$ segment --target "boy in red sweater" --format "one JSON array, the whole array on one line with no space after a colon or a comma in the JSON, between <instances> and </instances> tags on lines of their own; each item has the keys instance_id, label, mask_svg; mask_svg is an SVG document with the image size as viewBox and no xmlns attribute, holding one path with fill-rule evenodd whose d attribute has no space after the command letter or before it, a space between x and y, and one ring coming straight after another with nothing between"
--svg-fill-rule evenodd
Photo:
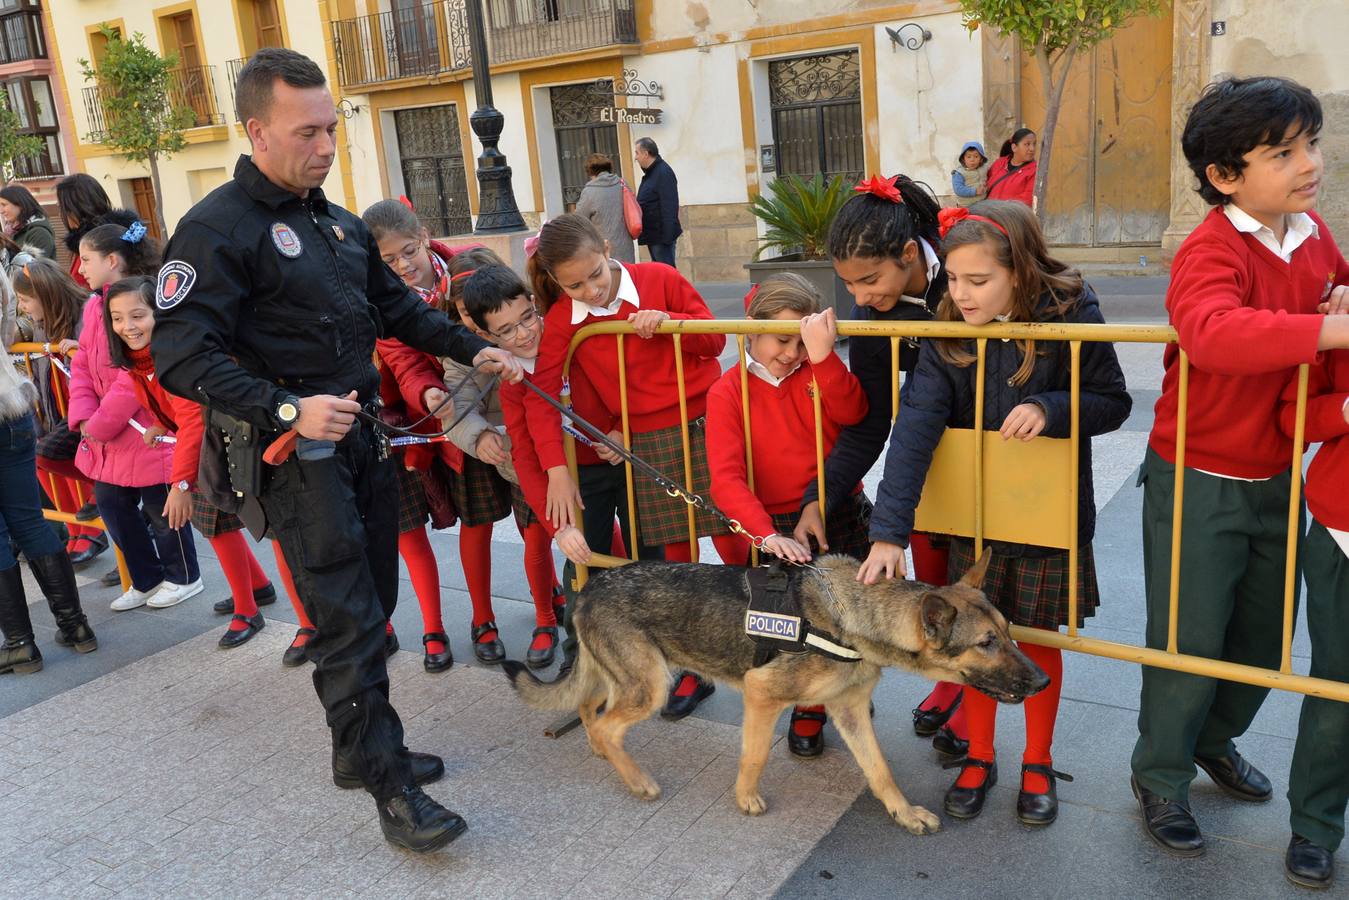
<instances>
[{"instance_id":1,"label":"boy in red sweater","mask_svg":"<svg viewBox=\"0 0 1349 900\"><path fill-rule=\"evenodd\" d=\"M746 371L737 366L730 369L708 390L706 430L713 503L753 535L764 538L763 551L801 564L811 560L811 550L791 537L805 489L817 479L814 393L819 390L824 455L828 456L842 427L856 424L866 416L867 400L860 383L833 351L838 325L833 309L821 314L818 295L807 281L792 273L767 278L755 291L746 311L751 319L800 322L800 335L761 334L749 337ZM866 558L870 505L858 484L850 498L829 514L827 542L833 551ZM786 744L794 756L813 757L822 753L825 710L820 706L794 708ZM749 564L749 543L743 542L743 556L727 563ZM745 395L748 399L749 433L745 426ZM753 456L752 484L746 457Z\"/></svg>"},{"instance_id":2,"label":"boy in red sweater","mask_svg":"<svg viewBox=\"0 0 1349 900\"><path fill-rule=\"evenodd\" d=\"M1325 354L1323 364L1311 366L1304 437L1308 443L1322 442L1306 474L1306 501L1312 520L1299 554L1307 587L1306 612L1312 647L1311 676L1349 683L1349 655L1343 651L1349 639L1344 627L1349 618L1349 496L1343 491L1349 475L1349 353L1338 351ZM1326 888L1334 882L1333 855L1344 838L1346 805L1349 801L1349 704L1308 695L1303 701L1288 789L1292 835L1285 862L1288 880L1305 887ZM1284 393L1279 422L1285 435L1294 435L1298 378L1292 378Z\"/></svg>"},{"instance_id":3,"label":"boy in red sweater","mask_svg":"<svg viewBox=\"0 0 1349 900\"><path fill-rule=\"evenodd\" d=\"M1173 262L1166 304L1181 347L1167 346L1163 389L1139 481L1144 487L1143 532L1148 647L1164 649L1167 644L1180 350L1190 359L1177 640L1179 652L1273 669L1280 659L1292 443L1273 424L1281 393L1298 364L1315 362L1321 350L1349 347L1349 317L1319 314L1346 302L1349 270L1324 223L1313 212L1323 168L1318 142L1323 113L1311 91L1281 78L1229 79L1210 86L1190 113L1181 142L1203 198L1216 207L1182 245ZM1227 793L1243 801L1264 802L1273 794L1269 780L1238 753L1232 741L1247 730L1269 689L1145 667L1132 781L1146 831L1164 850L1179 856L1202 855L1205 843L1187 802L1196 763Z\"/></svg>"}]
</instances>

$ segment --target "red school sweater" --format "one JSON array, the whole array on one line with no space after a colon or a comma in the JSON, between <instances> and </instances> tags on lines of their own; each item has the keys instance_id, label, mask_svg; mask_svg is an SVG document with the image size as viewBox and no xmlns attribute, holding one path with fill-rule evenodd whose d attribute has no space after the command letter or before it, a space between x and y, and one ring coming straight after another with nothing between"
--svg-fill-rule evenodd
<instances>
[{"instance_id":1,"label":"red school sweater","mask_svg":"<svg viewBox=\"0 0 1349 900\"><path fill-rule=\"evenodd\" d=\"M1344 415L1344 404L1349 398L1349 350L1336 350L1325 353L1321 364L1310 367L1304 438L1307 443L1323 442L1308 470L1305 485L1305 497L1308 508L1317 521L1334 530L1349 530L1349 493L1343 489L1349 478L1349 428ZM1298 378L1294 373L1281 398L1279 423L1283 433L1291 439L1294 432Z\"/></svg>"},{"instance_id":2,"label":"red school sweater","mask_svg":"<svg viewBox=\"0 0 1349 900\"><path fill-rule=\"evenodd\" d=\"M736 365L723 374L707 393L706 435L712 497L715 504L754 535L767 536L775 532L770 514L798 511L805 488L816 478L815 417L811 386L812 376L821 390L824 456L828 456L842 428L859 423L867 413L867 399L858 380L834 353L815 368L807 362L776 387L751 373L747 375L755 488L751 491L748 484L740 370Z\"/></svg>"},{"instance_id":3,"label":"red school sweater","mask_svg":"<svg viewBox=\"0 0 1349 900\"><path fill-rule=\"evenodd\" d=\"M127 372L135 392L142 405L154 416L162 427L176 436L176 442L173 446L169 479L170 486L185 481L192 487L196 486L202 442L204 435L204 422L201 406L191 400L169 393L159 382L152 371L147 372L131 370ZM140 357L148 361L148 355Z\"/></svg>"},{"instance_id":4,"label":"red school sweater","mask_svg":"<svg viewBox=\"0 0 1349 900\"><path fill-rule=\"evenodd\" d=\"M660 334L647 341L631 335L625 336L628 406L632 434L637 434L674 426L680 423L673 336ZM691 284L673 268L662 264L621 264L635 284L643 310L662 310L675 320L711 319L715 318ZM579 324L572 324L573 301L565 295L553 303L545 317L545 330L533 382L555 398L560 394L563 363L573 335L583 326L597 322L622 321L638 310L625 301L613 316L589 316ZM725 345L725 335L684 335L682 342L687 409L690 422L704 415L706 392L721 374L717 359ZM590 380L609 414L618 420L621 410L618 375L617 336L609 335L589 338L577 348L572 365ZM564 465L559 413L532 392L524 399L531 420L551 423L535 431L539 460L544 469Z\"/></svg>"},{"instance_id":5,"label":"red school sweater","mask_svg":"<svg viewBox=\"0 0 1349 900\"><path fill-rule=\"evenodd\" d=\"M1238 232L1219 207L1214 209L1182 245L1173 261L1166 305L1180 342L1190 360L1186 456L1186 467L1239 478L1268 478L1290 468L1292 441L1275 424L1280 396L1297 364L1316 362L1319 333L1324 317L1315 310L1332 285L1349 284L1349 269L1324 222L1313 213L1320 235L1305 240L1287 264L1250 235ZM1165 375L1149 443L1152 449L1169 462L1175 463L1177 410L1179 391L1179 349L1169 344L1164 353Z\"/></svg>"}]
</instances>

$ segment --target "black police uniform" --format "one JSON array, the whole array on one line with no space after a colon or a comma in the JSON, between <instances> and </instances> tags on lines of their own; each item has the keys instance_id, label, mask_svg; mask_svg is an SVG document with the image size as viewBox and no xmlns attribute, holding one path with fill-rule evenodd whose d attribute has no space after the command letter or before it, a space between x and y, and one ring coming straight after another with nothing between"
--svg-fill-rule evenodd
<instances>
[{"instance_id":1,"label":"black police uniform","mask_svg":"<svg viewBox=\"0 0 1349 900\"><path fill-rule=\"evenodd\" d=\"M370 232L359 218L312 189L304 199L271 183L247 156L240 157L231 180L198 203L180 221L168 245L159 278L153 354L157 373L166 389L261 427L269 439L283 430L274 413L287 395L346 395L353 389L367 406L377 397L379 377L372 361L376 338L387 334L412 346L468 364L487 344L416 297L382 261ZM383 651L386 620L397 596L397 488L393 462L382 459L371 429L360 421L325 458L301 459L299 454L265 473L259 501L292 569L301 602L319 630L308 646L316 664L313 679L333 734L334 748L360 772L367 789L381 802L413 784L401 722L388 700L388 680Z\"/></svg>"}]
</instances>

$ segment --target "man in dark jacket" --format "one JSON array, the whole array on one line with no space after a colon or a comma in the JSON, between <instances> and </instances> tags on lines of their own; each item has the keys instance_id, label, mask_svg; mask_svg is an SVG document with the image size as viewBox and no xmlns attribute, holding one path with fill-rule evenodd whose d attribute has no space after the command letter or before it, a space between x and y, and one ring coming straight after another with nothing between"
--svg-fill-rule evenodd
<instances>
[{"instance_id":1,"label":"man in dark jacket","mask_svg":"<svg viewBox=\"0 0 1349 900\"><path fill-rule=\"evenodd\" d=\"M644 172L637 195L643 218L643 229L637 243L648 247L652 261L675 266L675 242L682 232L678 217L679 206L677 180L674 171L660 155L656 143L651 138L643 137L635 142L635 160Z\"/></svg>"}]
</instances>

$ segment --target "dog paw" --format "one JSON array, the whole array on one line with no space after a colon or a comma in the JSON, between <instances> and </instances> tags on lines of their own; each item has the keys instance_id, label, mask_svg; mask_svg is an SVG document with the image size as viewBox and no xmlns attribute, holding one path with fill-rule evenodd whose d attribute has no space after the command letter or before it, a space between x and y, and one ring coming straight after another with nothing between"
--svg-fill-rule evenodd
<instances>
[{"instance_id":1,"label":"dog paw","mask_svg":"<svg viewBox=\"0 0 1349 900\"><path fill-rule=\"evenodd\" d=\"M902 809L891 811L892 818L900 825L914 835L923 835L937 833L941 828L941 822L938 816L920 806L909 806Z\"/></svg>"},{"instance_id":2,"label":"dog paw","mask_svg":"<svg viewBox=\"0 0 1349 900\"><path fill-rule=\"evenodd\" d=\"M640 799L651 801L658 799L661 795L661 789L659 785L648 777L646 780L629 786L631 793Z\"/></svg>"},{"instance_id":3,"label":"dog paw","mask_svg":"<svg viewBox=\"0 0 1349 900\"><path fill-rule=\"evenodd\" d=\"M752 816L762 815L767 810L767 805L763 798L759 793L743 796L737 796L737 804L739 808L744 814Z\"/></svg>"}]
</instances>

